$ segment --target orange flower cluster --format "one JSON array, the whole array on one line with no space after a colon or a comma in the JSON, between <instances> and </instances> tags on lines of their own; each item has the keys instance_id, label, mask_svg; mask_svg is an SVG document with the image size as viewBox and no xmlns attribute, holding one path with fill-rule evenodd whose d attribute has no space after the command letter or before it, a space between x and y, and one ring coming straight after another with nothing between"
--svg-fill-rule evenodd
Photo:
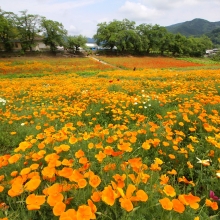
<instances>
[{"instance_id":1,"label":"orange flower cluster","mask_svg":"<svg viewBox=\"0 0 220 220\"><path fill-rule=\"evenodd\" d=\"M100 62L87 58L81 59L83 58L76 58L72 59L72 58L67 59L61 58L58 60L57 58L51 59L53 58L46 58L46 56L43 60L38 58L29 58L28 61L24 58L24 59L20 58L17 61L16 59L12 61L10 60L2 62L0 60L0 75L3 74L25 74L30 75L34 73L37 74L41 71L43 70L43 74L49 74L70 73L86 71L104 70L107 70L114 69L112 66L103 64Z\"/></svg>"},{"instance_id":2,"label":"orange flower cluster","mask_svg":"<svg viewBox=\"0 0 220 220\"><path fill-rule=\"evenodd\" d=\"M183 60L179 60L174 58L162 57L156 57L158 58L152 57L141 57L143 58L137 57L109 57L100 57L100 58L108 63L115 64L113 65L119 66L123 66L127 68L132 69L135 67L138 69L149 68L160 68L187 67L198 66L202 66L202 64L195 63L191 62L188 62Z\"/></svg>"},{"instance_id":3,"label":"orange flower cluster","mask_svg":"<svg viewBox=\"0 0 220 220\"><path fill-rule=\"evenodd\" d=\"M121 215L131 216L138 207L141 211L142 218L150 219L154 214L154 219L163 219L164 209L179 215L186 212L193 213L194 209L206 215L218 212L218 191L217 187L220 175L219 166L220 159L219 154L220 126L219 106L220 101L219 88L220 77L219 70L192 70L186 71L149 69L132 71L124 70L104 71L86 78L75 74L46 76L30 78L2 78L0 84L0 97L5 100L3 105L0 101L0 140L5 152L0 157L0 187L1 199L0 204L7 203L4 207L0 206L1 211L7 210L8 216L0 215L0 217L13 217L13 212L16 208L14 201L18 201L21 206L29 211L30 216L36 210L62 220L71 219L96 219L100 215L104 218L116 219ZM37 61L32 68L44 71L56 64L45 65ZM10 68L6 72L13 67L11 60L0 68ZM216 197L209 197L206 188L216 193ZM21 71L19 66L15 67L14 73ZM70 59L60 61L70 65ZM62 64L56 70L62 74ZM20 64L28 69L32 66L27 64ZM160 211L154 212L152 207L156 207ZM152 216L147 215L152 211Z\"/></svg>"}]
</instances>

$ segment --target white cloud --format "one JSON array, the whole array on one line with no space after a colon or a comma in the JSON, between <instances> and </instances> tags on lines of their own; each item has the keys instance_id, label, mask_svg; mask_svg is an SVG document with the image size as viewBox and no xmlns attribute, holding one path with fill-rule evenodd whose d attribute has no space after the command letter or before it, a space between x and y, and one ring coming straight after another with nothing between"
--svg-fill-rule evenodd
<instances>
[{"instance_id":1,"label":"white cloud","mask_svg":"<svg viewBox=\"0 0 220 220\"><path fill-rule=\"evenodd\" d=\"M30 13L34 12L40 15L43 14L45 17L45 13L51 14L52 13L60 13L63 11L83 7L94 4L104 0L76 0L72 1L68 0L63 1L49 0L24 0L20 1L16 0L10 0L10 2L5 2L3 8L2 6L2 10L9 11L16 11L16 12L27 9L31 11Z\"/></svg>"},{"instance_id":2,"label":"white cloud","mask_svg":"<svg viewBox=\"0 0 220 220\"><path fill-rule=\"evenodd\" d=\"M218 0L140 0L141 3L147 6L150 6L155 8L159 10L165 10L176 9L181 10L181 8L187 7L200 6L205 3L209 3L209 5L218 4L220 4L220 1Z\"/></svg>"},{"instance_id":3,"label":"white cloud","mask_svg":"<svg viewBox=\"0 0 220 220\"><path fill-rule=\"evenodd\" d=\"M124 5L119 9L120 16L122 16L125 18L132 20L139 21L143 21L150 22L154 20L155 18L159 17L159 14L157 10L153 8L149 8L143 4L139 3L129 2L131 1L126 1Z\"/></svg>"},{"instance_id":4,"label":"white cloud","mask_svg":"<svg viewBox=\"0 0 220 220\"><path fill-rule=\"evenodd\" d=\"M94 35L97 29L97 23L110 22L114 20L121 20L126 18L137 23L135 24L144 23L157 24L165 26L177 23L191 20L195 18L202 18L211 21L220 21L220 16L219 12L220 4L220 0L0 0L0 6L2 10L14 12L14 13L19 15L19 12L27 9L29 14L37 14L52 20L57 21L63 24L64 28L68 30L68 34L75 35L81 34L90 37Z\"/></svg>"},{"instance_id":5,"label":"white cloud","mask_svg":"<svg viewBox=\"0 0 220 220\"><path fill-rule=\"evenodd\" d=\"M73 25L70 25L68 29L68 34L71 35L75 35L77 32L78 34L78 32L77 28Z\"/></svg>"}]
</instances>

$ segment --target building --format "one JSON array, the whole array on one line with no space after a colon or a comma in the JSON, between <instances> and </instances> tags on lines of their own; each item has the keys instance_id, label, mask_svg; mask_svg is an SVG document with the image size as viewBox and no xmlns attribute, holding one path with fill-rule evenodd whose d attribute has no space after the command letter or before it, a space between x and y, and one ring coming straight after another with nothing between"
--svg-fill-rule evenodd
<instances>
[{"instance_id":1,"label":"building","mask_svg":"<svg viewBox=\"0 0 220 220\"><path fill-rule=\"evenodd\" d=\"M205 56L212 56L216 54L216 53L220 51L220 48L216 48L212 49L206 50L206 52Z\"/></svg>"}]
</instances>

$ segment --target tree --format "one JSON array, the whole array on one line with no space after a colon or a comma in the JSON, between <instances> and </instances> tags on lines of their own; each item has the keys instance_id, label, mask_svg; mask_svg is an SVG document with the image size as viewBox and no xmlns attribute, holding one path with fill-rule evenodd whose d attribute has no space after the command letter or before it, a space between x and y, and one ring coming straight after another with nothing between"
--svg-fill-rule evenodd
<instances>
[{"instance_id":1,"label":"tree","mask_svg":"<svg viewBox=\"0 0 220 220\"><path fill-rule=\"evenodd\" d=\"M149 51L150 47L149 49L150 41L149 37L150 31L152 26L149 24L140 24L140 25L136 27L136 31L138 35L139 36L141 41L140 46L140 51Z\"/></svg>"},{"instance_id":2,"label":"tree","mask_svg":"<svg viewBox=\"0 0 220 220\"><path fill-rule=\"evenodd\" d=\"M189 38L190 44L190 48L191 48L190 52L190 56L193 56L200 57L204 55L206 51L206 49L212 48L213 45L212 42L207 36L203 35L203 36L197 38L193 37L191 37Z\"/></svg>"},{"instance_id":3,"label":"tree","mask_svg":"<svg viewBox=\"0 0 220 220\"><path fill-rule=\"evenodd\" d=\"M43 30L44 36L44 42L45 44L50 46L50 50L53 52L55 52L57 48L57 46L64 46L65 44L65 40L64 40L67 34L67 32L64 28L64 26L60 23L56 21L48 20L46 18L42 18L41 22L41 26Z\"/></svg>"},{"instance_id":4,"label":"tree","mask_svg":"<svg viewBox=\"0 0 220 220\"><path fill-rule=\"evenodd\" d=\"M0 10L0 40L3 42L5 51L11 51L13 47L13 41L17 36L18 33L16 27L14 23L14 18L15 14L11 12L4 12Z\"/></svg>"},{"instance_id":5,"label":"tree","mask_svg":"<svg viewBox=\"0 0 220 220\"><path fill-rule=\"evenodd\" d=\"M211 40L213 42L214 46L215 47L219 47L220 45L220 28L217 28L212 31L206 34Z\"/></svg>"},{"instance_id":6,"label":"tree","mask_svg":"<svg viewBox=\"0 0 220 220\"><path fill-rule=\"evenodd\" d=\"M188 49L187 47L188 43L187 38L179 33L173 35L172 36L169 47L169 51L174 55L179 54L177 55L182 55L187 53L187 49Z\"/></svg>"},{"instance_id":7,"label":"tree","mask_svg":"<svg viewBox=\"0 0 220 220\"><path fill-rule=\"evenodd\" d=\"M166 28L160 26L156 24L157 25L143 24L142 24L137 27L137 30L138 34L141 38L142 44L142 50L147 51L145 52L150 53L150 51L160 51L162 55L166 49L167 51L167 45L170 39L167 31Z\"/></svg>"},{"instance_id":8,"label":"tree","mask_svg":"<svg viewBox=\"0 0 220 220\"><path fill-rule=\"evenodd\" d=\"M75 51L78 51L80 47L85 47L86 41L87 43L87 38L81 35L77 36L68 36L67 39L67 46L70 50L71 49Z\"/></svg>"},{"instance_id":9,"label":"tree","mask_svg":"<svg viewBox=\"0 0 220 220\"><path fill-rule=\"evenodd\" d=\"M98 26L97 32L93 37L96 41L98 45L102 45L103 47L108 48L108 47L112 50L117 43L117 39L118 25L118 21L114 20L112 23L111 21L108 25L106 22L100 23L96 26Z\"/></svg>"},{"instance_id":10,"label":"tree","mask_svg":"<svg viewBox=\"0 0 220 220\"><path fill-rule=\"evenodd\" d=\"M32 50L32 46L34 46L34 42L35 38L40 31L40 23L41 17L38 15L27 14L27 10L23 11L21 11L21 16L16 16L16 23L19 33L21 44L23 51L26 51L28 48L31 52Z\"/></svg>"},{"instance_id":11,"label":"tree","mask_svg":"<svg viewBox=\"0 0 220 220\"><path fill-rule=\"evenodd\" d=\"M97 32L94 36L94 38L99 46L101 43L103 47L109 47L111 50L116 46L119 51L123 51L127 50L136 49L139 47L137 43L140 40L136 32L135 27L135 22L125 19L121 21L115 20L107 24L106 22L98 24L98 27Z\"/></svg>"},{"instance_id":12,"label":"tree","mask_svg":"<svg viewBox=\"0 0 220 220\"><path fill-rule=\"evenodd\" d=\"M140 42L139 36L137 34L135 28L135 22L131 21L127 20L129 19L125 19L121 21L117 21L117 26L118 26L117 30L118 30L117 34L117 38L116 45L115 45L119 51L122 51L135 50L133 49L138 50L139 46L138 42Z\"/></svg>"}]
</instances>

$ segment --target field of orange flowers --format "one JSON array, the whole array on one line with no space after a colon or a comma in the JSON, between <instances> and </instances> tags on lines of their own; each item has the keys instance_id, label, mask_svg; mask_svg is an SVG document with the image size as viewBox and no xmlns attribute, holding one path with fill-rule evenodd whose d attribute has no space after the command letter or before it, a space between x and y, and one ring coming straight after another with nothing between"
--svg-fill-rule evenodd
<instances>
[{"instance_id":1,"label":"field of orange flowers","mask_svg":"<svg viewBox=\"0 0 220 220\"><path fill-rule=\"evenodd\" d=\"M18 58L13 60L0 60L0 219L63 220L81 220L100 219L125 220L135 218L136 220L153 219L161 220L180 219L198 220L219 219L220 179L220 69L164 69L158 64L157 68L145 68L136 71L119 69L100 63L88 58L74 59L45 59L27 60ZM154 63L162 63L161 58L155 58ZM182 61L171 60L179 65Z\"/></svg>"},{"instance_id":2,"label":"field of orange flowers","mask_svg":"<svg viewBox=\"0 0 220 220\"><path fill-rule=\"evenodd\" d=\"M130 56L120 57L109 57L101 56L98 58L108 63L110 63L118 67L120 67L124 69L134 69L134 68L139 70L147 68L191 68L200 67L206 65L210 66L210 65L219 67L219 62L216 62L209 59L210 60L204 59L195 59L191 58L175 59L168 57L162 57L158 58L152 57L134 57Z\"/></svg>"}]
</instances>

